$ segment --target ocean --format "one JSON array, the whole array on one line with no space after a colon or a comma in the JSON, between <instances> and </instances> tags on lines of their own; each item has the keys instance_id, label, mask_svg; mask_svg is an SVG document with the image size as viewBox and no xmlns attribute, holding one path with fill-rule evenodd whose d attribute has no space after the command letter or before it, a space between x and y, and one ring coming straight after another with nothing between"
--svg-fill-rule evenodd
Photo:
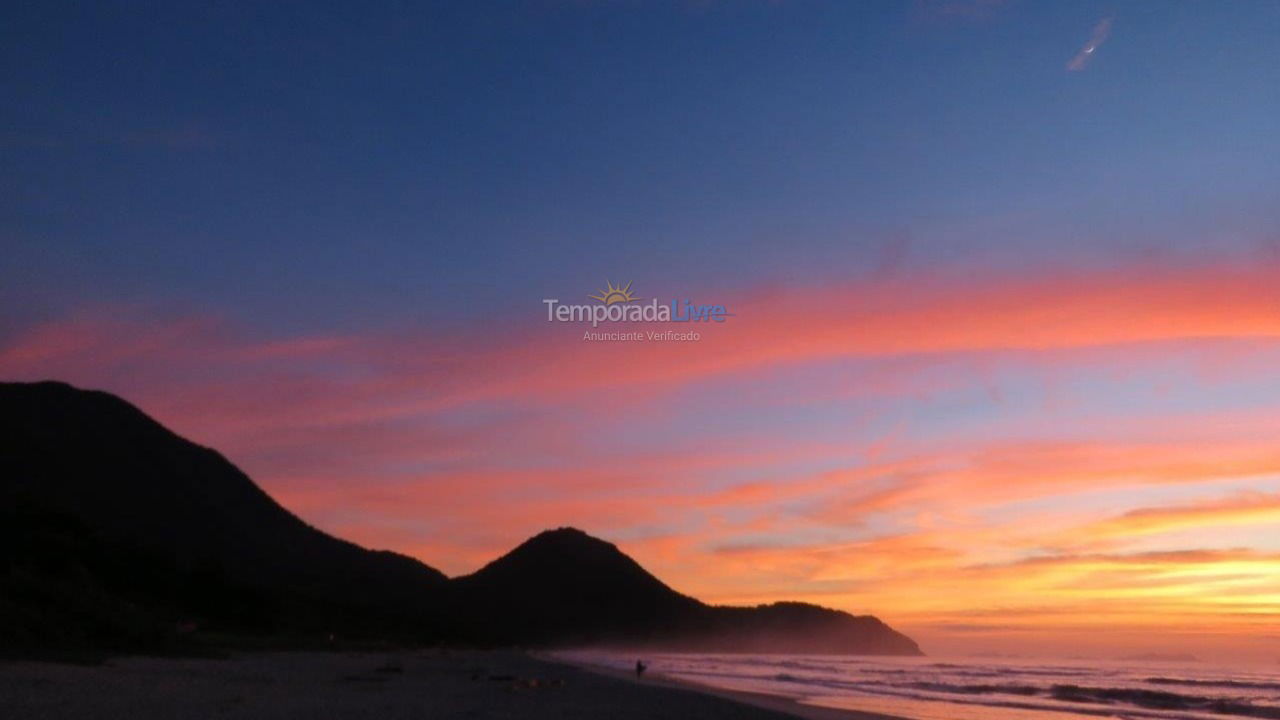
<instances>
[{"instance_id":1,"label":"ocean","mask_svg":"<svg viewBox=\"0 0 1280 720\"><path fill-rule=\"evenodd\" d=\"M557 654L571 661L624 669L632 668L639 657L649 664L650 671L685 681L719 688L781 696L814 705L870 711L919 720L1062 720L1068 716L1202 720L1232 718L1280 719L1280 666L1228 668L1194 662L993 659L989 658L882 658L838 656L691 654L646 654L578 651Z\"/></svg>"}]
</instances>

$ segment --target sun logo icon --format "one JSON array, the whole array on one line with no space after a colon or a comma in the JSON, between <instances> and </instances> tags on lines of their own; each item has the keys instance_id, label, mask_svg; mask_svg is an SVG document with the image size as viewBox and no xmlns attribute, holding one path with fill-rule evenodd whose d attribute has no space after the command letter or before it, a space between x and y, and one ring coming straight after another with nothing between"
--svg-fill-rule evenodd
<instances>
[{"instance_id":1,"label":"sun logo icon","mask_svg":"<svg viewBox=\"0 0 1280 720\"><path fill-rule=\"evenodd\" d=\"M616 287L610 282L606 280L606 288L601 291L599 295L590 295L589 297L597 300L607 305L611 305L617 303L626 303L638 301L640 299L632 295L630 290L632 282L627 283L625 287L620 285Z\"/></svg>"}]
</instances>

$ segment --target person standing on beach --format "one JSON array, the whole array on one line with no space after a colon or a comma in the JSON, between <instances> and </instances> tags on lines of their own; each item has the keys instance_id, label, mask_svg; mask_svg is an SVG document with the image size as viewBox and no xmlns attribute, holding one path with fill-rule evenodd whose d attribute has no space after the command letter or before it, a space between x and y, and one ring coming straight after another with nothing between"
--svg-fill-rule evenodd
<instances>
[{"instance_id":1,"label":"person standing on beach","mask_svg":"<svg viewBox=\"0 0 1280 720\"><path fill-rule=\"evenodd\" d=\"M637 660L635 666L635 671L638 679L641 677L647 668L647 665L641 660Z\"/></svg>"}]
</instances>

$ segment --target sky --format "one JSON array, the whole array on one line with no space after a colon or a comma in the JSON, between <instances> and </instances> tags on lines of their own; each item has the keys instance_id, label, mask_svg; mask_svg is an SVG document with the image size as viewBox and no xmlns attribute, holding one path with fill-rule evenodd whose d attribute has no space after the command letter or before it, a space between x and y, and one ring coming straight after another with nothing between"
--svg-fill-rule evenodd
<instances>
[{"instance_id":1,"label":"sky","mask_svg":"<svg viewBox=\"0 0 1280 720\"><path fill-rule=\"evenodd\" d=\"M544 528L571 525L612 541L677 590L720 604L799 600L880 616L936 654L992 652L1110 657L1147 651L1274 661L1280 630L1280 138L1280 6L1272 2L917 2L528 0L519 2L274 5L8 3L0 37L0 379L58 379L119 393L179 433L219 450L308 523L363 544L408 553L452 575L470 572ZM724 305L724 322L588 324L548 320L545 299L590 306L607 286L628 284L639 299ZM584 332L697 331L698 340L593 341Z\"/></svg>"}]
</instances>

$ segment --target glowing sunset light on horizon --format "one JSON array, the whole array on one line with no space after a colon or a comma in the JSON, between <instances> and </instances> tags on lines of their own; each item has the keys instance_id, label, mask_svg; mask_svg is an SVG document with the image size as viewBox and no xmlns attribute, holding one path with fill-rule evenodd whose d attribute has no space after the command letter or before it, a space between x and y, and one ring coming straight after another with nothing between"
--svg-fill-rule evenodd
<instances>
[{"instance_id":1,"label":"glowing sunset light on horizon","mask_svg":"<svg viewBox=\"0 0 1280 720\"><path fill-rule=\"evenodd\" d=\"M598 345L513 324L515 344L493 345L486 339L359 336L252 340L212 321L93 315L34 329L0 349L0 370L8 377L56 376L122 393L180 431L228 453L281 501L321 527L365 544L408 552L453 574L468 572L545 526L577 525L615 541L679 590L729 604L795 599L877 614L943 651L1081 647L1077 633L1094 630L1114 639L1162 628L1156 645L1254 657L1264 653L1280 582L1280 452L1280 391L1269 371L1280 357L1280 293L1266 268L1228 268L986 279L977 284L936 276L875 283L740 293L733 322L709 331L696 352L668 344ZM432 355L433 346L470 361L454 364ZM711 408L732 422L708 425L702 413ZM1101 637L1095 652L1114 652Z\"/></svg>"}]
</instances>

